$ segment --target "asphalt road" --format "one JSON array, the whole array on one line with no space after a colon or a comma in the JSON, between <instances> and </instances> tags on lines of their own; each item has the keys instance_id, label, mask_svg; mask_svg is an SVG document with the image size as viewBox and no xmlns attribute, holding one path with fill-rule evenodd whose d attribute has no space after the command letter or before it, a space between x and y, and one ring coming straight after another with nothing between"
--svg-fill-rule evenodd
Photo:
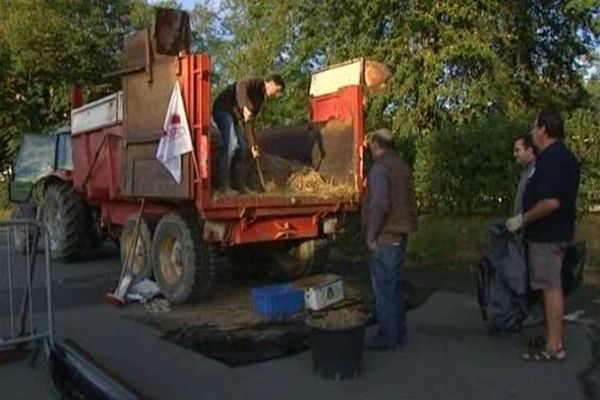
<instances>
[{"instance_id":1,"label":"asphalt road","mask_svg":"<svg viewBox=\"0 0 600 400\"><path fill-rule=\"evenodd\" d=\"M538 364L519 361L518 354L524 340L537 332L532 329L506 337L491 336L485 330L474 298L469 292L473 282L464 275L409 271L409 277L414 281L437 287L436 291L425 304L409 313L409 342L396 353L365 353L363 375L356 380L336 382L323 380L313 375L310 351L286 358L239 368L231 368L159 338L162 333L148 325L135 322L130 318L132 312L140 312L139 304L118 310L101 303L102 294L112 289L120 271L117 252L110 245L105 247L78 264L52 264L55 307L56 335L58 339L72 338L86 349L99 361L139 391L157 399L487 399L600 399L600 335L596 324L570 323L566 325L568 360L561 363ZM33 368L25 361L0 366L0 399L47 399L53 397L46 364L42 358ZM6 312L6 257L0 232L0 312ZM36 284L34 295L44 294L42 284ZM6 333L6 323L0 325L0 337ZM23 259L18 264L19 273L23 272ZM586 307L600 307L591 301ZM43 301L36 309L43 309Z\"/></svg>"}]
</instances>

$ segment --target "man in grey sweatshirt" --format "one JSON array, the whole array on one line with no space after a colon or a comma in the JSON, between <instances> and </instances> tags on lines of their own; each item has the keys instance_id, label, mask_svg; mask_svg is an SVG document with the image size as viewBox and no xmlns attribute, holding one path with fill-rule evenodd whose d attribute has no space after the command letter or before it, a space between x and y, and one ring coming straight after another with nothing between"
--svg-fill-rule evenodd
<instances>
[{"instance_id":1,"label":"man in grey sweatshirt","mask_svg":"<svg viewBox=\"0 0 600 400\"><path fill-rule=\"evenodd\" d=\"M535 165L536 151L530 135L523 135L515 140L513 148L513 154L517 163L523 168L515 197L513 211L514 215L522 213L522 203L523 195L527 182L535 171Z\"/></svg>"},{"instance_id":2,"label":"man in grey sweatshirt","mask_svg":"<svg viewBox=\"0 0 600 400\"><path fill-rule=\"evenodd\" d=\"M513 214L517 215L522 213L522 201L524 192L528 181L535 171L535 161L537 152L530 135L522 135L515 140L513 148L513 154L518 165L523 168L521 174L514 202L513 210ZM540 302L537 301L529 305L528 314L522 323L524 327L538 325L543 322L543 311Z\"/></svg>"}]
</instances>

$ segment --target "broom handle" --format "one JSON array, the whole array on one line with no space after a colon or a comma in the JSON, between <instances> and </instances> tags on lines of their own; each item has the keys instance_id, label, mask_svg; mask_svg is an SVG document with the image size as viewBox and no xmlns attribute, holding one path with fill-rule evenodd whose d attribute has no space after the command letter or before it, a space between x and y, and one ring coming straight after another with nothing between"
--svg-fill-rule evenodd
<instances>
[{"instance_id":1,"label":"broom handle","mask_svg":"<svg viewBox=\"0 0 600 400\"><path fill-rule=\"evenodd\" d=\"M141 222L141 220L145 204L145 198L143 198L141 204L139 212L136 221L133 232L134 238L132 246L128 247L125 260L125 264L123 266L121 274L119 281L121 281L125 274L128 269L129 269L135 254L135 250L136 250L139 237L139 233Z\"/></svg>"},{"instance_id":2,"label":"broom handle","mask_svg":"<svg viewBox=\"0 0 600 400\"><path fill-rule=\"evenodd\" d=\"M260 182L263 188L263 190L266 186L266 185L259 158L261 156L259 155L258 157L254 157L256 164ZM251 121L247 121L246 124L246 128L252 140L252 144L251 145L257 146L256 143L256 139L255 137L253 124Z\"/></svg>"},{"instance_id":3,"label":"broom handle","mask_svg":"<svg viewBox=\"0 0 600 400\"><path fill-rule=\"evenodd\" d=\"M260 162L259 157L256 157L255 159L257 167L257 169L260 181L263 188L265 188L266 185L262 170Z\"/></svg>"}]
</instances>

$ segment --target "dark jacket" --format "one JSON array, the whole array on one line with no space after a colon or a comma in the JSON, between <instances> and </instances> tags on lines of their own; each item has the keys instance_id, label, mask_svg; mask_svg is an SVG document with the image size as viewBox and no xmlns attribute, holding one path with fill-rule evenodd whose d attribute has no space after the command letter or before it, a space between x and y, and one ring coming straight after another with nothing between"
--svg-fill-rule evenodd
<instances>
[{"instance_id":1,"label":"dark jacket","mask_svg":"<svg viewBox=\"0 0 600 400\"><path fill-rule=\"evenodd\" d=\"M402 236L417 230L417 212L413 179L412 174L407 164L392 150L388 150L375 160L369 172L366 195L364 200L361 214L363 227L368 241L374 241L380 244L393 244L398 242Z\"/></svg>"},{"instance_id":2,"label":"dark jacket","mask_svg":"<svg viewBox=\"0 0 600 400\"><path fill-rule=\"evenodd\" d=\"M529 211L539 202L545 199L557 199L561 202L559 208L551 214L543 218L525 226L525 238L533 242L551 243L556 242L568 242L572 240L575 232L576 202L580 178L580 171L577 159L562 141L556 141L537 155L534 173L528 181L523 197L523 212Z\"/></svg>"},{"instance_id":3,"label":"dark jacket","mask_svg":"<svg viewBox=\"0 0 600 400\"><path fill-rule=\"evenodd\" d=\"M243 118L243 108L247 107L255 117L258 114L265 99L265 87L263 79L252 78L248 78L239 81L227 87L218 95L213 104L213 112L217 110L229 113L240 120Z\"/></svg>"}]
</instances>

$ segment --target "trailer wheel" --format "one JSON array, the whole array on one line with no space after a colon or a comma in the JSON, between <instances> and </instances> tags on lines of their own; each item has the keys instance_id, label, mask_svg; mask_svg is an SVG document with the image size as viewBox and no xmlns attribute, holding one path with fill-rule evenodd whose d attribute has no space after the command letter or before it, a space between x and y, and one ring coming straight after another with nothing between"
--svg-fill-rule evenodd
<instances>
[{"instance_id":1,"label":"trailer wheel","mask_svg":"<svg viewBox=\"0 0 600 400\"><path fill-rule=\"evenodd\" d=\"M140 221L139 232L136 248L132 249L134 245L134 231L137 218L137 213L129 217L122 229L119 241L120 243L120 252L122 265L126 264L128 252L133 251L132 258L132 268L137 280L143 280L151 276L151 263L150 261L152 245L151 233L147 222L143 217Z\"/></svg>"},{"instance_id":2,"label":"trailer wheel","mask_svg":"<svg viewBox=\"0 0 600 400\"><path fill-rule=\"evenodd\" d=\"M167 299L173 303L181 303L206 299L210 294L216 279L216 265L209 244L202 240L201 231L201 226L196 215L182 215L173 213L163 217L156 228L152 246L152 257L153 271L156 282Z\"/></svg>"},{"instance_id":3,"label":"trailer wheel","mask_svg":"<svg viewBox=\"0 0 600 400\"><path fill-rule=\"evenodd\" d=\"M42 208L42 220L48 232L50 245L50 252L53 259L67 262L72 261L78 258L86 244L84 206L80 197L74 192L70 186L60 183L50 183L45 190Z\"/></svg>"},{"instance_id":4,"label":"trailer wheel","mask_svg":"<svg viewBox=\"0 0 600 400\"><path fill-rule=\"evenodd\" d=\"M275 269L274 270L275 277L281 279L293 280L308 276L321 270L327 261L329 246L326 239L314 239L298 242L288 243L284 242L276 244L272 254Z\"/></svg>"},{"instance_id":5,"label":"trailer wheel","mask_svg":"<svg viewBox=\"0 0 600 400\"><path fill-rule=\"evenodd\" d=\"M27 236L29 236L29 243L31 243L33 238L34 229L31 225L28 230L25 226L17 226L12 227L11 232L12 240L12 244L15 251L21 254L25 254L27 245ZM29 202L23 203L16 203L12 204L11 215L12 220L26 219L35 220L36 216L36 207L34 202L31 199Z\"/></svg>"}]
</instances>

